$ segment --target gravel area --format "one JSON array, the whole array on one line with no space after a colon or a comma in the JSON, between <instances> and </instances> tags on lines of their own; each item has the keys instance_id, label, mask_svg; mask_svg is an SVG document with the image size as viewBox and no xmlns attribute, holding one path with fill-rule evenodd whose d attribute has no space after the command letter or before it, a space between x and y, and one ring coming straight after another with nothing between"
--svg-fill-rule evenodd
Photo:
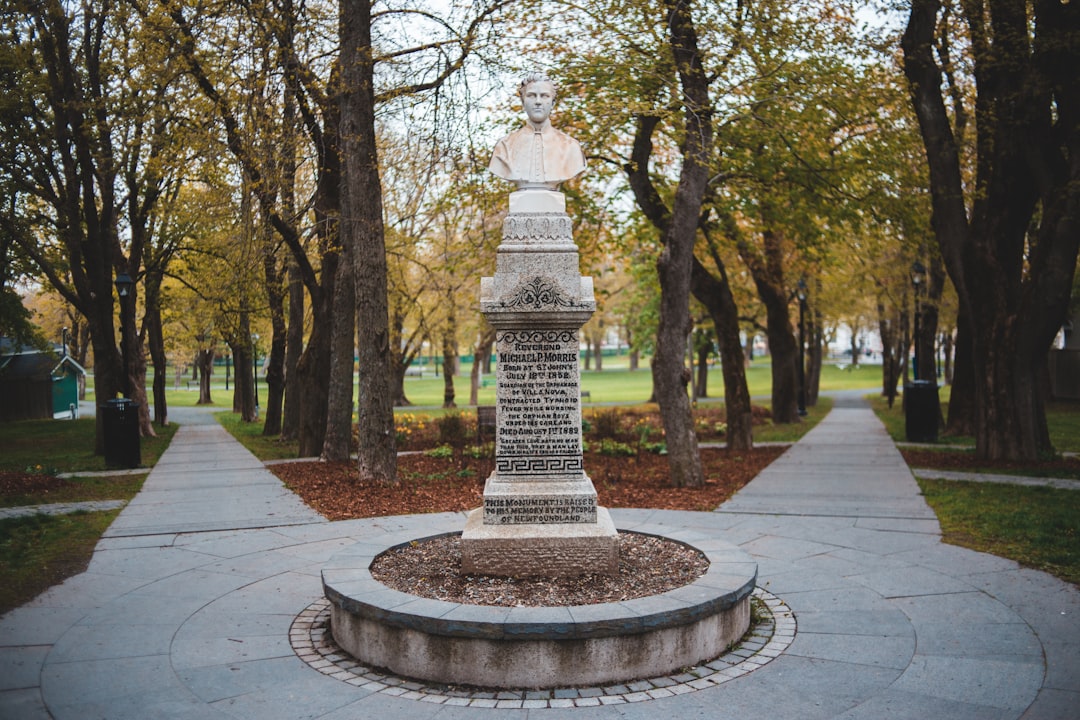
<instances>
[{"instance_id":1,"label":"gravel area","mask_svg":"<svg viewBox=\"0 0 1080 720\"><path fill-rule=\"evenodd\" d=\"M460 571L460 536L454 535L417 542L383 553L372 563L371 572L376 579L394 589L421 597L468 604L511 607L530 606L569 606L614 602L658 594L692 583L708 570L708 560L697 550L676 541L638 533L620 532L620 564L618 576L590 575L573 578L515 578L463 575Z\"/></svg>"}]
</instances>

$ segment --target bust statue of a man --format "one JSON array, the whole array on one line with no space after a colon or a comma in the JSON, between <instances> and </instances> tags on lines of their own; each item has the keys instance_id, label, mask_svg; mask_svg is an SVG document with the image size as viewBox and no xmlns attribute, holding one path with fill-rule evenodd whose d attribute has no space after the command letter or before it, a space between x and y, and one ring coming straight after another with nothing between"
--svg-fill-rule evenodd
<instances>
[{"instance_id":1,"label":"bust statue of a man","mask_svg":"<svg viewBox=\"0 0 1080 720\"><path fill-rule=\"evenodd\" d=\"M519 190L533 188L555 190L559 184L584 173L586 162L581 146L575 139L552 127L550 117L556 95L556 87L552 80L542 73L534 72L523 78L518 91L527 119L525 126L501 139L496 145L489 165L490 172L517 185Z\"/></svg>"}]
</instances>

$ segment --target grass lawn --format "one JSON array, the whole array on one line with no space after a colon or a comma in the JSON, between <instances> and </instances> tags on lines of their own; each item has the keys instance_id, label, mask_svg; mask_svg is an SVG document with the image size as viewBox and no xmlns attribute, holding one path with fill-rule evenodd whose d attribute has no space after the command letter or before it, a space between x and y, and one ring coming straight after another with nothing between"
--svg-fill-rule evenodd
<instances>
[{"instance_id":1,"label":"grass lawn","mask_svg":"<svg viewBox=\"0 0 1080 720\"><path fill-rule=\"evenodd\" d=\"M1047 422L1052 444L1058 452L1080 452L1080 402L1072 401L1051 401L1047 406ZM894 441L903 443L906 439L905 419L901 395L897 397L892 408L888 407L887 400L877 393L869 397L873 408ZM971 436L939 436L939 443L975 448L975 439ZM942 414L947 417L950 386L942 386L939 391Z\"/></svg>"},{"instance_id":2,"label":"grass lawn","mask_svg":"<svg viewBox=\"0 0 1080 720\"><path fill-rule=\"evenodd\" d=\"M1060 452L1080 452L1080 402L1055 401L1048 404L1047 409L1047 419L1051 443Z\"/></svg>"},{"instance_id":3,"label":"grass lawn","mask_svg":"<svg viewBox=\"0 0 1080 720\"><path fill-rule=\"evenodd\" d=\"M1004 484L925 479L919 479L918 483L927 501L938 516L946 542L1012 559L1023 565L1043 570L1074 584L1080 584L1080 491ZM1052 441L1058 452L1080 452L1080 402L1051 402L1047 409L1047 420ZM889 409L885 398L873 397L870 402L895 442L906 440L901 397ZM1056 473L1036 468L1031 469L994 467L991 462L982 471L1002 474L1051 475ZM939 437L939 444L974 449L974 437ZM942 412L948 411L949 386L941 387ZM942 447L940 452L965 452Z\"/></svg>"},{"instance_id":4,"label":"grass lawn","mask_svg":"<svg viewBox=\"0 0 1080 720\"><path fill-rule=\"evenodd\" d=\"M20 518L0 520L0 614L26 603L51 586L85 570L99 538L120 511L116 510L107 512L81 513L59 516L36 515Z\"/></svg>"},{"instance_id":5,"label":"grass lawn","mask_svg":"<svg viewBox=\"0 0 1080 720\"><path fill-rule=\"evenodd\" d=\"M581 390L590 394L586 402L596 403L639 404L645 402L652 394L652 378L646 361L637 371L630 371L624 363L616 364L605 358L605 369L601 371L590 370L581 372ZM843 368L829 363L822 369L820 391L881 388L881 367L876 365ZM443 401L444 377L426 373L421 377L407 377L405 381L405 395L413 405L423 407L440 407ZM759 398L768 397L771 392L771 365L767 362L756 362L746 371L750 396ZM456 398L460 406L469 400L470 368L465 366L454 380ZM724 389L721 368L715 367L709 371L708 392L710 399L722 400ZM495 405L495 378L490 375L484 377L488 385L480 390L478 400L481 405Z\"/></svg>"},{"instance_id":6,"label":"grass lawn","mask_svg":"<svg viewBox=\"0 0 1080 720\"><path fill-rule=\"evenodd\" d=\"M832 408L833 402L831 398L823 396L818 399L817 404L806 408L807 414L799 424L783 425L771 425L755 426L753 433L755 443L772 442L796 442L800 439L825 417Z\"/></svg>"},{"instance_id":7,"label":"grass lawn","mask_svg":"<svg viewBox=\"0 0 1080 720\"><path fill-rule=\"evenodd\" d=\"M61 502L133 498L141 488L147 474L76 477L64 482L52 476L59 472L87 472L105 470L103 457L93 455L95 423L92 417L73 421L39 420L4 423L0 435L0 471L28 472L42 480L0 496L0 506L6 507ZM0 613L21 605L55 584L84 570L101 535L120 511L77 513L60 516L33 515L28 517L0 520ZM177 425L156 429L159 437L142 439L141 456L144 467L155 464L175 434Z\"/></svg>"},{"instance_id":8,"label":"grass lawn","mask_svg":"<svg viewBox=\"0 0 1080 720\"><path fill-rule=\"evenodd\" d=\"M263 421L245 422L240 420L240 415L229 410L213 414L216 420L251 452L262 461L297 458L299 447L297 441L282 441L276 436L268 437L263 435Z\"/></svg>"},{"instance_id":9,"label":"grass lawn","mask_svg":"<svg viewBox=\"0 0 1080 720\"><path fill-rule=\"evenodd\" d=\"M74 477L60 485L37 491L31 489L21 492L0 495L0 507L13 507L53 503L80 502L98 500L129 500L139 492L148 473L141 473L134 475L118 475L83 477Z\"/></svg>"},{"instance_id":10,"label":"grass lawn","mask_svg":"<svg viewBox=\"0 0 1080 720\"><path fill-rule=\"evenodd\" d=\"M76 420L35 420L4 423L0 435L0 470L13 470L51 474L62 472L97 471L106 470L103 456L94 456L95 421L92 417ZM143 438L141 442L141 457L143 466L152 467L167 447L178 426L174 424L164 428L155 427L157 438Z\"/></svg>"},{"instance_id":11,"label":"grass lawn","mask_svg":"<svg viewBox=\"0 0 1080 720\"><path fill-rule=\"evenodd\" d=\"M1080 491L986 483L919 479L918 483L926 499L937 515L943 531L943 539L948 543L1012 559L1025 566L1043 570L1071 583L1080 585Z\"/></svg>"},{"instance_id":12,"label":"grass lawn","mask_svg":"<svg viewBox=\"0 0 1080 720\"><path fill-rule=\"evenodd\" d=\"M604 358L604 371L582 370L582 391L589 393L588 403L641 404L651 396L652 382L647 359L643 359L638 370L630 372L626 355ZM820 385L821 391L881 388L881 365L862 365L855 367L830 363L823 366ZM405 393L411 405L426 408L440 408L443 402L445 378L441 375L435 376L432 366L423 367L423 375L405 377ZM751 397L767 398L771 391L771 365L767 359L754 361L747 371L747 380ZM185 379L178 388L171 384L166 391L166 400L170 407L195 407L199 396L198 387ZM232 389L226 390L222 372L219 368L211 383L211 405L226 409L231 407ZM454 379L455 392L458 404L464 406L469 398L471 363L463 363ZM708 392L710 400L722 400L724 387L720 366L714 366L709 371ZM495 375L486 375L477 399L481 405L495 405ZM94 402L92 376L88 380L90 393L86 402ZM260 376L259 387L261 398L266 391L265 379Z\"/></svg>"}]
</instances>

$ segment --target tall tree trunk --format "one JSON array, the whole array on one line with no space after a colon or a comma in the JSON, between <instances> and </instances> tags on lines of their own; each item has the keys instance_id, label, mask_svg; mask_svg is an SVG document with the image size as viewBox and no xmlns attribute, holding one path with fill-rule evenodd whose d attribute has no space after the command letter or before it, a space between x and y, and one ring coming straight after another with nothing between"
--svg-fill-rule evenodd
<instances>
[{"instance_id":1,"label":"tall tree trunk","mask_svg":"<svg viewBox=\"0 0 1080 720\"><path fill-rule=\"evenodd\" d=\"M300 390L299 452L301 457L317 457L322 452L329 419L329 396L337 295L336 291L342 248L347 242L340 234L340 218L342 211L342 168L339 154L338 117L341 109L331 103L327 110L324 132L326 146L323 152L314 209L322 263L320 283L316 286L306 282L311 297L313 322L307 345L298 365ZM338 87L333 77L329 84ZM356 252L355 245L348 250Z\"/></svg>"},{"instance_id":2,"label":"tall tree trunk","mask_svg":"<svg viewBox=\"0 0 1080 720\"><path fill-rule=\"evenodd\" d=\"M695 384L695 397L699 399L708 397L708 372L709 368L708 363L709 358L712 353L712 341L708 333L700 333L695 332L695 345L697 360L697 380Z\"/></svg>"},{"instance_id":3,"label":"tall tree trunk","mask_svg":"<svg viewBox=\"0 0 1080 720\"><path fill-rule=\"evenodd\" d=\"M299 358L299 351L290 357L289 346L295 340L298 349L302 339L302 331L292 336L292 330L286 321L285 304L287 293L290 301L290 320L294 319L291 293L295 281L299 296L296 300L301 311L296 317L302 325L303 290L302 279L297 271L294 278L295 261L287 254L282 259L271 241L272 227L265 227L263 239L263 261L267 298L271 320L272 334L266 370L267 397L264 418L263 435L269 437L277 435L284 436L286 425L290 425L290 434L295 438L296 418L286 421L285 399L288 393L289 375L295 376L294 367ZM282 113L280 195L283 213L290 218L296 216L296 199L297 149L300 136L295 82L286 84L282 97ZM283 29L281 43L287 47L295 46L296 24L295 4L291 0L282 3L279 21Z\"/></svg>"},{"instance_id":4,"label":"tall tree trunk","mask_svg":"<svg viewBox=\"0 0 1080 720\"><path fill-rule=\"evenodd\" d=\"M739 331L738 314L723 262L714 250L711 255L720 279L712 275L695 256L691 258L691 290L696 298L705 305L714 324L719 342L725 389L725 400L728 419L728 446L734 449L746 449L752 447L752 414ZM638 206L653 225L661 231L663 239L667 237L672 217L649 175L649 166L653 148L652 136L661 119L655 116L639 116L630 161L624 167ZM698 102L708 102L707 83L704 88L698 88L694 96ZM631 369L637 369L638 353L636 349L631 352ZM654 382L648 402L656 402L657 389L653 372ZM709 227L707 223L703 229L708 239ZM650 364L655 369L655 357Z\"/></svg>"},{"instance_id":5,"label":"tall tree trunk","mask_svg":"<svg viewBox=\"0 0 1080 720\"><path fill-rule=\"evenodd\" d=\"M961 311L956 320L956 348L954 358L953 385L949 391L948 408L948 417L945 422L945 435L975 435L975 359L972 355L971 340L971 329L966 316Z\"/></svg>"},{"instance_id":6,"label":"tall tree trunk","mask_svg":"<svg viewBox=\"0 0 1080 720\"><path fill-rule=\"evenodd\" d=\"M215 353L213 349L199 349L196 354L195 364L197 368L199 383L199 397L197 405L213 404L211 393L210 383L212 375L212 370Z\"/></svg>"},{"instance_id":7,"label":"tall tree trunk","mask_svg":"<svg viewBox=\"0 0 1080 720\"><path fill-rule=\"evenodd\" d=\"M123 385L120 353L115 343L112 322L111 303L101 302L102 308L110 308L109 312L97 312L87 320L91 330L90 337L93 350L95 389L96 402L100 404L116 397ZM96 412L95 417L95 454L103 455L105 451L104 436L105 412Z\"/></svg>"},{"instance_id":8,"label":"tall tree trunk","mask_svg":"<svg viewBox=\"0 0 1080 720\"><path fill-rule=\"evenodd\" d=\"M694 295L706 308L712 319L720 351L725 397L725 410L727 421L727 448L734 450L743 450L752 448L752 407L746 379L743 349L740 339L737 308L727 278L726 269L718 255L713 255L720 277L719 281L695 259L692 278Z\"/></svg>"},{"instance_id":9,"label":"tall tree trunk","mask_svg":"<svg viewBox=\"0 0 1080 720\"><path fill-rule=\"evenodd\" d=\"M886 313L886 308L880 299L877 304L879 323L879 333L882 343L883 384L882 395L887 398L889 407L893 406L897 392L900 370L899 354L903 352L900 337L901 333L899 318L890 318Z\"/></svg>"},{"instance_id":10,"label":"tall tree trunk","mask_svg":"<svg viewBox=\"0 0 1080 720\"><path fill-rule=\"evenodd\" d=\"M799 353L789 310L789 295L784 283L782 238L779 232L771 229L762 232L763 251L759 253L744 237L738 241L739 254L750 271L759 296L766 308L766 332L772 360L771 367L772 389L772 419L775 424L787 424L800 422L798 411L798 369ZM768 222L768 210L763 208L763 219Z\"/></svg>"},{"instance_id":11,"label":"tall tree trunk","mask_svg":"<svg viewBox=\"0 0 1080 720\"><path fill-rule=\"evenodd\" d=\"M470 405L478 405L478 395L480 387L480 380L484 367L490 367L490 359L495 339L495 330L485 323L474 349L473 365L471 374L470 391Z\"/></svg>"},{"instance_id":12,"label":"tall tree trunk","mask_svg":"<svg viewBox=\"0 0 1080 720\"><path fill-rule=\"evenodd\" d=\"M1039 384L1049 346L1063 323L1080 248L1080 166L1075 157L1080 141L1080 44L1080 7L1075 3L1044 1L1027 4L1006 0L974 0L964 3L975 86L977 171L973 182L961 172L960 151L942 95L943 74L934 57L941 3L937 0L913 0L902 43L904 66L926 151L930 180L934 232L970 326L975 389L976 454L985 459L1032 460L1052 451Z\"/></svg>"},{"instance_id":13,"label":"tall tree trunk","mask_svg":"<svg viewBox=\"0 0 1080 720\"><path fill-rule=\"evenodd\" d=\"M249 323L242 320L240 329L236 338L227 341L234 359L234 366L233 411L239 414L242 421L247 423L254 422L258 419L254 397L255 369L255 361L252 350L252 343Z\"/></svg>"},{"instance_id":14,"label":"tall tree trunk","mask_svg":"<svg viewBox=\"0 0 1080 720\"><path fill-rule=\"evenodd\" d=\"M139 433L141 437L156 437L152 425L146 393L146 355L137 329L136 316L137 290L138 284L132 286L129 297L120 301L121 351L127 374L125 379L126 389L126 396L138 405L138 419Z\"/></svg>"},{"instance_id":15,"label":"tall tree trunk","mask_svg":"<svg viewBox=\"0 0 1080 720\"><path fill-rule=\"evenodd\" d=\"M697 487L705 483L689 399L686 389L689 378L683 359L690 323L689 301L694 260L694 250L702 204L708 181L708 161L712 143L712 111L709 96L709 81L704 72L690 3L665 0L668 33L683 93L685 129L683 162L673 204L670 221L664 234L664 245L657 263L661 292L657 348L653 369L654 385L664 427L669 457L670 481L673 486Z\"/></svg>"},{"instance_id":16,"label":"tall tree trunk","mask_svg":"<svg viewBox=\"0 0 1080 720\"><path fill-rule=\"evenodd\" d=\"M919 380L936 380L936 342L939 324L939 305L943 294L946 277L945 267L938 256L929 263L926 292L920 301L919 337L915 338L919 363L917 373Z\"/></svg>"},{"instance_id":17,"label":"tall tree trunk","mask_svg":"<svg viewBox=\"0 0 1080 720\"><path fill-rule=\"evenodd\" d=\"M328 389L330 376L332 325L333 321L332 312L328 307L317 313L308 342L298 364L300 403L299 414L299 457L317 457L321 453L325 437L328 414ZM336 266L332 269L324 267L324 272L336 272Z\"/></svg>"},{"instance_id":18,"label":"tall tree trunk","mask_svg":"<svg viewBox=\"0 0 1080 720\"><path fill-rule=\"evenodd\" d=\"M133 355L131 371L132 379L132 397L139 405L139 428L141 437L157 437L155 432L149 410L149 402L146 390L147 362L147 355L142 336L136 332L135 337L135 350Z\"/></svg>"},{"instance_id":19,"label":"tall tree trunk","mask_svg":"<svg viewBox=\"0 0 1080 720\"><path fill-rule=\"evenodd\" d=\"M390 331L387 298L387 272L381 185L378 165L375 126L374 66L371 35L371 4L365 0L343 0L340 5L340 63L342 71L341 116L340 134L344 172L341 237L343 244L351 245L355 276L360 366L358 469L361 477L383 482L396 482L396 456L392 397Z\"/></svg>"},{"instance_id":20,"label":"tall tree trunk","mask_svg":"<svg viewBox=\"0 0 1080 720\"><path fill-rule=\"evenodd\" d=\"M824 341L823 318L822 313L816 309L810 314L812 318L808 332L810 343L808 349L806 376L806 403L808 407L816 406L820 391L820 382L824 359Z\"/></svg>"},{"instance_id":21,"label":"tall tree trunk","mask_svg":"<svg viewBox=\"0 0 1080 720\"><path fill-rule=\"evenodd\" d=\"M391 381L393 389L393 405L399 407L411 405L406 395L404 384L407 371L411 363L412 355L403 349L401 352L393 352L391 358ZM401 302L396 304L391 314L391 347L403 347L408 344L404 338L404 326L406 315L406 311Z\"/></svg>"},{"instance_id":22,"label":"tall tree trunk","mask_svg":"<svg viewBox=\"0 0 1080 720\"><path fill-rule=\"evenodd\" d=\"M288 322L285 352L285 394L283 404L281 436L283 440L296 440L299 435L300 409L300 388L298 367L302 356L304 332L305 307L305 289L299 268L294 259L290 258L287 271L288 285Z\"/></svg>"},{"instance_id":23,"label":"tall tree trunk","mask_svg":"<svg viewBox=\"0 0 1080 720\"><path fill-rule=\"evenodd\" d=\"M281 434L283 421L283 401L286 389L285 370L287 339L287 330L284 305L285 295L283 284L283 273L276 258L269 248L264 248L264 275L266 283L268 304L271 321L272 332L265 377L267 388L265 404L263 436L276 436Z\"/></svg>"},{"instance_id":24,"label":"tall tree trunk","mask_svg":"<svg viewBox=\"0 0 1080 720\"><path fill-rule=\"evenodd\" d=\"M443 408L456 408L454 380L457 373L458 352L457 341L457 326L456 315L451 304L446 327L444 332L442 345L444 376L444 391Z\"/></svg>"},{"instance_id":25,"label":"tall tree trunk","mask_svg":"<svg viewBox=\"0 0 1080 720\"><path fill-rule=\"evenodd\" d=\"M154 422L161 427L168 425L168 416L166 390L168 372L161 315L161 275L148 273L144 279L145 299L144 329L154 371L153 376Z\"/></svg>"},{"instance_id":26,"label":"tall tree trunk","mask_svg":"<svg viewBox=\"0 0 1080 720\"><path fill-rule=\"evenodd\" d=\"M356 318L356 299L351 246L343 243L341 258L335 290L334 322L330 356L331 360L329 381L326 432L320 457L326 462L345 462L349 460L352 429L354 358Z\"/></svg>"},{"instance_id":27,"label":"tall tree trunk","mask_svg":"<svg viewBox=\"0 0 1080 720\"><path fill-rule=\"evenodd\" d=\"M769 326L768 333L770 350L772 355L771 373L772 385L771 399L772 405L772 419L775 424L785 424L801 422L798 413L798 365L799 357L798 346L790 327L790 319L786 303L782 305L774 300L772 304L766 303L769 310Z\"/></svg>"},{"instance_id":28,"label":"tall tree trunk","mask_svg":"<svg viewBox=\"0 0 1080 720\"><path fill-rule=\"evenodd\" d=\"M391 385L393 389L392 394L393 398L392 405L396 407L408 407L411 403L405 393L404 384L408 366L403 362L392 359L390 372L391 376Z\"/></svg>"}]
</instances>

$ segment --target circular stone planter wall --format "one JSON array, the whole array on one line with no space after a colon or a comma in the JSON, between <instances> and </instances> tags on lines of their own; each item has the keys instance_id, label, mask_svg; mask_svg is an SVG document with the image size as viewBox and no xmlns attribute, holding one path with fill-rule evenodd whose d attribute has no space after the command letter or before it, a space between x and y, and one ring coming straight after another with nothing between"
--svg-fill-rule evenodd
<instances>
[{"instance_id":1,"label":"circular stone planter wall","mask_svg":"<svg viewBox=\"0 0 1080 720\"><path fill-rule=\"evenodd\" d=\"M441 683L506 688L544 688L607 684L667 674L714 658L743 636L750 624L750 596L756 583L757 565L745 552L730 544L713 539L698 544L684 543L704 553L711 563L707 572L694 583L662 594L614 603L561 607L504 607L469 605L422 598L394 590L372 578L369 568L376 555L390 548L360 542L333 557L322 572L325 595L331 604L331 631L338 645L366 665L386 668L400 675Z\"/></svg>"}]
</instances>

